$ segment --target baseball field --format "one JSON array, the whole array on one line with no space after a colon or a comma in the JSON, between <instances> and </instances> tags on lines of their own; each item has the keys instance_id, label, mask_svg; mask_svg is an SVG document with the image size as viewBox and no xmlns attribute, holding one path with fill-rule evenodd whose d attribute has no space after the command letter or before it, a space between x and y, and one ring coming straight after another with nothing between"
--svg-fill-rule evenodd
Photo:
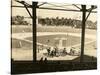
<instances>
[{"instance_id":1,"label":"baseball field","mask_svg":"<svg viewBox=\"0 0 100 75\"><path fill-rule=\"evenodd\" d=\"M58 38L64 38L63 43L62 41L62 46L66 48L67 51L68 49L69 48L74 47L76 51L77 50L80 50L81 46L81 29L72 28L68 27L62 27L58 26L60 27L44 26L45 27L40 26L42 27L37 27L37 49L38 49L38 46L46 46L55 47L56 43L60 43L59 42L55 40ZM35 41L32 38L32 26L12 26L12 58L15 60L32 60L33 58L33 51L31 50L35 49L31 46L33 45L32 41ZM94 30L86 29L85 40L85 55L87 55L91 56L96 57L96 30ZM71 60L77 57L79 56L73 56L69 55L56 57L50 58L52 57L48 57L44 54L48 52L46 51L48 50L44 49L39 51L37 50L37 58L39 61L41 58L42 57L47 57L49 61L50 60Z\"/></svg>"}]
</instances>

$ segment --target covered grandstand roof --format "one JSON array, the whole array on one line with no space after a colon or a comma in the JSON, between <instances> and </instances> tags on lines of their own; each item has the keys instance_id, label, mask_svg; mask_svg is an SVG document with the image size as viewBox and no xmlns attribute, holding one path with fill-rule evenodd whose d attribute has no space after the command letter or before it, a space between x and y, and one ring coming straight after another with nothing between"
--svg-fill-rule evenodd
<instances>
[{"instance_id":1,"label":"covered grandstand roof","mask_svg":"<svg viewBox=\"0 0 100 75\"><path fill-rule=\"evenodd\" d=\"M69 17L69 18L73 18L73 19L81 19L82 15L81 16L82 6L80 4L66 4L66 3L49 3L49 2L38 2L38 4L37 4L37 17L57 17L59 15L59 17ZM32 2L31 1L28 1L23 4L23 2L21 2L22 0L18 1L18 0L12 0L12 7L18 7L18 8L12 8L12 10L15 10L15 11L13 11L12 15L17 15L17 14L20 14L20 15L26 16L26 17L29 17L29 14L28 15L26 9L21 9L26 7L24 7L25 4L27 6L27 8L31 8L32 7ZM94 21L95 22L96 21L96 16L95 13L97 13L96 9L95 8L97 8L97 6L94 6L94 5L86 5L86 9L87 9L87 14L89 13L90 10L92 13L91 13L92 17L90 15L88 19ZM31 9L28 9L29 11L33 11ZM16 9L19 10L19 11L16 11ZM23 11L20 11L20 10L23 10ZM70 16L69 14L71 14ZM40 9L38 10L38 9ZM69 11L71 11L69 12ZM14 12L16 12L14 13ZM22 14L21 13L22 12ZM25 12L23 13L23 12ZM56 14L56 13L58 13ZM92 11L91 10L92 10ZM31 13L31 12L30 12ZM77 17L78 16L78 17Z\"/></svg>"}]
</instances>

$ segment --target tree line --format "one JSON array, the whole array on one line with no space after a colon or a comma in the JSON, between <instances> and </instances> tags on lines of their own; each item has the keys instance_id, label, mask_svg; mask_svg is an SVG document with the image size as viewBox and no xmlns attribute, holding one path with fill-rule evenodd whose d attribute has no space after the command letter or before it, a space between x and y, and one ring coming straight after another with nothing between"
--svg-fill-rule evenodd
<instances>
[{"instance_id":1,"label":"tree line","mask_svg":"<svg viewBox=\"0 0 100 75\"><path fill-rule=\"evenodd\" d=\"M50 18L51 17L42 18L38 17L38 24L42 25L43 26L69 26L73 28L81 28L82 23L81 25L82 22L83 21L75 19L67 18L63 18L65 17L59 18L60 17ZM25 22L25 17L23 16L16 15L18 16L12 16L11 19L11 24L14 25L30 25L26 20ZM97 22L93 22L89 20L87 20L86 23L86 28L93 29L97 29Z\"/></svg>"},{"instance_id":2,"label":"tree line","mask_svg":"<svg viewBox=\"0 0 100 75\"><path fill-rule=\"evenodd\" d=\"M38 18L38 23L42 25L43 26L71 26L73 29L73 27L76 28L81 28L82 22L83 21L75 19L67 18L63 18L65 17L59 18L60 17L52 18L47 17L45 18ZM95 29L96 29L96 26L97 22L93 22L89 20L87 20L86 23L86 28Z\"/></svg>"},{"instance_id":3,"label":"tree line","mask_svg":"<svg viewBox=\"0 0 100 75\"><path fill-rule=\"evenodd\" d=\"M25 20L24 16L20 16L18 15L16 16L12 16L11 19L11 24L14 25L27 25L30 24L26 21Z\"/></svg>"}]
</instances>

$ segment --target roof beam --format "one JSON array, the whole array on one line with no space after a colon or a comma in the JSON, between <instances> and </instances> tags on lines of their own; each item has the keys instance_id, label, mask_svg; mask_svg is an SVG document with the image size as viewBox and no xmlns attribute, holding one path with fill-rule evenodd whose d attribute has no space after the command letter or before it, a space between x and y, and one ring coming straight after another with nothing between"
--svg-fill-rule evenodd
<instances>
[{"instance_id":1,"label":"roof beam","mask_svg":"<svg viewBox=\"0 0 100 75\"><path fill-rule=\"evenodd\" d=\"M53 8L41 7L36 7L39 9L43 9L52 10L65 11L70 11L77 12L81 12L81 10L77 10L69 9L57 9L59 8L55 9L57 8ZM15 7L26 8L23 6L19 6L13 5L10 7ZM97 13L97 11L91 11L91 13ZM32 6L27 6L27 8L32 8ZM88 12L89 12L89 10L85 11Z\"/></svg>"},{"instance_id":2,"label":"roof beam","mask_svg":"<svg viewBox=\"0 0 100 75\"><path fill-rule=\"evenodd\" d=\"M74 4L72 4L72 5L81 10L81 8Z\"/></svg>"}]
</instances>

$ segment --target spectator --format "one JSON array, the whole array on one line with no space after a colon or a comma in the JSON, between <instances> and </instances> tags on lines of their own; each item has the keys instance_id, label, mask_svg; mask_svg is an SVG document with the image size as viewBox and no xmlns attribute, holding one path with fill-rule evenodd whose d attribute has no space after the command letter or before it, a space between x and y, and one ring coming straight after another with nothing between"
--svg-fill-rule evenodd
<instances>
[{"instance_id":1,"label":"spectator","mask_svg":"<svg viewBox=\"0 0 100 75\"><path fill-rule=\"evenodd\" d=\"M43 62L43 57L41 57L40 62Z\"/></svg>"},{"instance_id":2,"label":"spectator","mask_svg":"<svg viewBox=\"0 0 100 75\"><path fill-rule=\"evenodd\" d=\"M72 47L70 50L70 54L72 54L72 50L73 52Z\"/></svg>"},{"instance_id":3,"label":"spectator","mask_svg":"<svg viewBox=\"0 0 100 75\"><path fill-rule=\"evenodd\" d=\"M51 55L53 58L54 54L54 50L51 51Z\"/></svg>"},{"instance_id":4,"label":"spectator","mask_svg":"<svg viewBox=\"0 0 100 75\"><path fill-rule=\"evenodd\" d=\"M54 56L56 56L57 52L57 48L54 48Z\"/></svg>"},{"instance_id":5,"label":"spectator","mask_svg":"<svg viewBox=\"0 0 100 75\"><path fill-rule=\"evenodd\" d=\"M64 55L65 54L67 54L66 49L65 47L63 50Z\"/></svg>"},{"instance_id":6,"label":"spectator","mask_svg":"<svg viewBox=\"0 0 100 75\"><path fill-rule=\"evenodd\" d=\"M47 63L47 58L45 58L44 62Z\"/></svg>"},{"instance_id":7,"label":"spectator","mask_svg":"<svg viewBox=\"0 0 100 75\"><path fill-rule=\"evenodd\" d=\"M50 48L51 47L47 48L48 55L50 55Z\"/></svg>"}]
</instances>

